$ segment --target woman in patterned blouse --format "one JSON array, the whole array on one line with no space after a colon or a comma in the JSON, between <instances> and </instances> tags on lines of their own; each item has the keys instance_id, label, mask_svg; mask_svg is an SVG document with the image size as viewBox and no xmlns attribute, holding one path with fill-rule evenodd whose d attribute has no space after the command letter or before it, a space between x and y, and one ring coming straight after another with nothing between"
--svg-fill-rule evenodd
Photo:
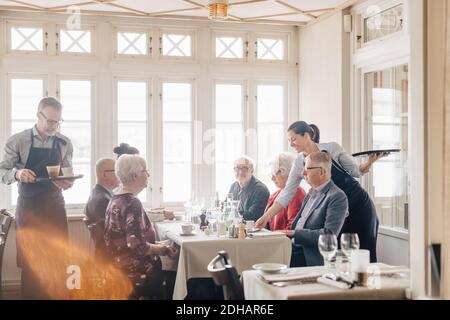
<instances>
[{"instance_id":1,"label":"woman in patterned blouse","mask_svg":"<svg viewBox=\"0 0 450 320\"><path fill-rule=\"evenodd\" d=\"M170 246L155 244L155 231L146 214L141 202L136 196L147 186L149 175L145 159L137 155L121 155L117 161L115 167L116 174L123 186L121 192L113 196L106 210L105 231L105 240L108 252L117 266L126 273L133 284L135 291L132 297L139 297L143 296L154 299L163 298L163 277L160 256L167 255L173 259L176 255L178 250Z\"/></svg>"}]
</instances>

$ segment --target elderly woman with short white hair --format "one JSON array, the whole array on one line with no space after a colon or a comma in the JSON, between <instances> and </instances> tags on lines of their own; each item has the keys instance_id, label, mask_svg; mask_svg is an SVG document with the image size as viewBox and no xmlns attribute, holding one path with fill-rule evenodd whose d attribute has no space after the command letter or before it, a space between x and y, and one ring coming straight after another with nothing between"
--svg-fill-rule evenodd
<instances>
[{"instance_id":1,"label":"elderly woman with short white hair","mask_svg":"<svg viewBox=\"0 0 450 320\"><path fill-rule=\"evenodd\" d=\"M279 194L285 188L291 168L296 158L296 154L285 152L277 155L270 163L272 174L272 180L279 189L270 196L265 211L266 211L271 207ZM269 226L270 230L290 230L292 224L300 210L305 196L305 191L299 186L298 186L295 194L288 205L277 215L272 218L269 222Z\"/></svg>"},{"instance_id":2,"label":"elderly woman with short white hair","mask_svg":"<svg viewBox=\"0 0 450 320\"><path fill-rule=\"evenodd\" d=\"M133 283L135 290L132 297L147 297L151 299L161 299L163 290L162 284L164 280L161 265L160 255L167 255L172 258L176 256L178 250L170 246L155 244L156 234L154 229L145 212L141 202L137 197L139 193L147 187L149 173L145 159L137 155L122 155L116 162L115 168L116 174L122 184L121 192L112 197L106 210L105 229L105 241L108 253L119 268L126 273L128 277Z\"/></svg>"}]
</instances>

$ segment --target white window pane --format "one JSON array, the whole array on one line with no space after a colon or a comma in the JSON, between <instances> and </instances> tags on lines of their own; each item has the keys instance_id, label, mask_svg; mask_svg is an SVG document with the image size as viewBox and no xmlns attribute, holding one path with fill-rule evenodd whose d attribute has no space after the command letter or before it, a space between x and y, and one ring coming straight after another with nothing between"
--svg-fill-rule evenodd
<instances>
[{"instance_id":1,"label":"white window pane","mask_svg":"<svg viewBox=\"0 0 450 320\"><path fill-rule=\"evenodd\" d=\"M43 80L39 79L11 79L10 83L11 89L11 135L33 127L36 122L36 115L39 102L43 96ZM10 188L10 195L11 205L16 205L18 193L17 189L17 185L12 185Z\"/></svg>"},{"instance_id":2,"label":"white window pane","mask_svg":"<svg viewBox=\"0 0 450 320\"><path fill-rule=\"evenodd\" d=\"M257 38L257 58L265 60L283 60L284 56L284 45L283 40L279 39L269 39Z\"/></svg>"},{"instance_id":3,"label":"white window pane","mask_svg":"<svg viewBox=\"0 0 450 320\"><path fill-rule=\"evenodd\" d=\"M216 57L220 58L224 58L239 59L243 58L243 39L239 37L216 37Z\"/></svg>"},{"instance_id":4,"label":"white window pane","mask_svg":"<svg viewBox=\"0 0 450 320\"><path fill-rule=\"evenodd\" d=\"M164 202L183 202L189 199L191 194L191 162L187 163L164 163L164 167L163 170L164 174L163 179L164 182L163 195Z\"/></svg>"},{"instance_id":5,"label":"white window pane","mask_svg":"<svg viewBox=\"0 0 450 320\"><path fill-rule=\"evenodd\" d=\"M265 122L270 123L279 122L283 122L284 106L284 93L283 86L279 85L258 85L257 90L257 106L258 111L257 112L258 122Z\"/></svg>"},{"instance_id":6,"label":"white window pane","mask_svg":"<svg viewBox=\"0 0 450 320\"><path fill-rule=\"evenodd\" d=\"M91 176L90 169L90 163L73 162L74 174L83 174L84 177L75 181L73 187L63 192L64 197L66 204L85 204L89 197L91 189L91 185L90 176Z\"/></svg>"},{"instance_id":7,"label":"white window pane","mask_svg":"<svg viewBox=\"0 0 450 320\"><path fill-rule=\"evenodd\" d=\"M91 140L90 123L82 122L77 122L69 121L71 122L65 121L61 126L61 133L68 137L72 141L74 150L73 153L73 157L74 161L90 162L91 158Z\"/></svg>"},{"instance_id":8,"label":"white window pane","mask_svg":"<svg viewBox=\"0 0 450 320\"><path fill-rule=\"evenodd\" d=\"M63 119L68 121L73 120L91 120L91 82L83 80L64 80L60 82L61 100L62 105L63 103Z\"/></svg>"},{"instance_id":9,"label":"white window pane","mask_svg":"<svg viewBox=\"0 0 450 320\"><path fill-rule=\"evenodd\" d=\"M60 52L87 53L91 53L91 31L85 30L60 30Z\"/></svg>"},{"instance_id":10,"label":"white window pane","mask_svg":"<svg viewBox=\"0 0 450 320\"><path fill-rule=\"evenodd\" d=\"M184 201L189 199L191 191L191 165L192 144L191 133L192 128L191 119L191 96L192 86L188 83L163 83L162 91L163 115L163 202L173 202Z\"/></svg>"},{"instance_id":11,"label":"white window pane","mask_svg":"<svg viewBox=\"0 0 450 320\"><path fill-rule=\"evenodd\" d=\"M192 99L191 94L192 88L191 84L187 83L163 83L163 117L164 121L191 121L191 101Z\"/></svg>"},{"instance_id":12,"label":"white window pane","mask_svg":"<svg viewBox=\"0 0 450 320\"><path fill-rule=\"evenodd\" d=\"M258 124L258 161L257 174L259 179L265 183L271 192L275 191L276 188L271 181L271 172L270 168L269 163L273 158L276 155L282 152L284 148L283 143L283 138L285 134L283 124Z\"/></svg>"},{"instance_id":13,"label":"white window pane","mask_svg":"<svg viewBox=\"0 0 450 320\"><path fill-rule=\"evenodd\" d=\"M85 80L60 80L60 92L61 102L63 106L63 119L65 120L61 126L61 133L67 136L72 142L74 150L72 160L75 174L81 173L85 175L83 178L75 182L73 189L64 194L65 199L67 204L77 204L86 202L90 194L91 176L90 168L91 158L91 81Z\"/></svg>"},{"instance_id":14,"label":"white window pane","mask_svg":"<svg viewBox=\"0 0 450 320\"><path fill-rule=\"evenodd\" d=\"M164 151L164 161L171 162L181 162L179 161L188 162L191 160L191 123L169 123L165 122L164 125L163 139Z\"/></svg>"},{"instance_id":15,"label":"white window pane","mask_svg":"<svg viewBox=\"0 0 450 320\"><path fill-rule=\"evenodd\" d=\"M165 56L183 56L188 57L192 55L191 50L191 36L187 35L167 34L163 34L162 41L162 54Z\"/></svg>"},{"instance_id":16,"label":"white window pane","mask_svg":"<svg viewBox=\"0 0 450 320\"><path fill-rule=\"evenodd\" d=\"M228 84L217 84L216 87L215 97L216 107L216 122L242 122L242 85Z\"/></svg>"},{"instance_id":17,"label":"white window pane","mask_svg":"<svg viewBox=\"0 0 450 320\"><path fill-rule=\"evenodd\" d=\"M16 27L12 27L11 30L11 49L14 50L37 51L43 51L43 28Z\"/></svg>"},{"instance_id":18,"label":"white window pane","mask_svg":"<svg viewBox=\"0 0 450 320\"><path fill-rule=\"evenodd\" d=\"M234 163L234 159L230 162L224 162L216 161L216 192L219 192L219 199L225 200L229 190L232 183L235 182L235 178L233 168Z\"/></svg>"},{"instance_id":19,"label":"white window pane","mask_svg":"<svg viewBox=\"0 0 450 320\"><path fill-rule=\"evenodd\" d=\"M43 80L39 79L11 79L11 115L13 122L14 127L14 120L35 120L38 106L39 102L43 97Z\"/></svg>"},{"instance_id":20,"label":"white window pane","mask_svg":"<svg viewBox=\"0 0 450 320\"><path fill-rule=\"evenodd\" d=\"M117 84L118 121L146 121L147 115L147 82L123 82L119 81Z\"/></svg>"},{"instance_id":21,"label":"white window pane","mask_svg":"<svg viewBox=\"0 0 450 320\"><path fill-rule=\"evenodd\" d=\"M117 54L142 55L146 55L148 51L147 50L147 38L146 33L121 32L117 32Z\"/></svg>"},{"instance_id":22,"label":"white window pane","mask_svg":"<svg viewBox=\"0 0 450 320\"><path fill-rule=\"evenodd\" d=\"M215 153L215 157L217 161L229 161L233 162L238 156L242 154L243 150L243 135L242 124L226 124L216 123Z\"/></svg>"},{"instance_id":23,"label":"white window pane","mask_svg":"<svg viewBox=\"0 0 450 320\"><path fill-rule=\"evenodd\" d=\"M146 122L139 122L141 123L133 122L118 122L118 143L124 142L138 149L140 155L146 159L147 155L146 148L147 138L146 140L147 135Z\"/></svg>"}]
</instances>

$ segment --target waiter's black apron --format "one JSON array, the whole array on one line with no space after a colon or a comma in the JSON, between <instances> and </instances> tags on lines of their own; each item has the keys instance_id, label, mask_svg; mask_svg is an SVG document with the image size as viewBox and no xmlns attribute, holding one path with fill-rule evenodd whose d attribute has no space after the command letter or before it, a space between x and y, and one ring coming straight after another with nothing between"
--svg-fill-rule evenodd
<instances>
[{"instance_id":1,"label":"waiter's black apron","mask_svg":"<svg viewBox=\"0 0 450 320\"><path fill-rule=\"evenodd\" d=\"M49 236L57 236L66 242L68 238L68 226L64 199L61 190L55 186L52 182L41 182L39 183L19 183L18 189L19 195L16 210L16 230L32 229L33 230L43 232ZM37 177L48 177L46 166L60 165L62 161L62 157L58 139L55 137L52 148L36 148L33 144L34 138L31 130L31 143L29 155L26 163L25 168L33 171ZM17 263L18 267L28 269L26 263L21 246L19 237L16 237L17 245ZM48 257L52 257L51 252Z\"/></svg>"},{"instance_id":2,"label":"waiter's black apron","mask_svg":"<svg viewBox=\"0 0 450 320\"><path fill-rule=\"evenodd\" d=\"M361 249L366 249L370 251L370 258L371 262L377 262L376 251L376 247L379 222L374 204L366 191L361 186L359 182L355 179L338 163L334 160L332 160L332 181L347 195L349 208L349 215L345 220L341 233L357 233L359 238Z\"/></svg>"}]
</instances>

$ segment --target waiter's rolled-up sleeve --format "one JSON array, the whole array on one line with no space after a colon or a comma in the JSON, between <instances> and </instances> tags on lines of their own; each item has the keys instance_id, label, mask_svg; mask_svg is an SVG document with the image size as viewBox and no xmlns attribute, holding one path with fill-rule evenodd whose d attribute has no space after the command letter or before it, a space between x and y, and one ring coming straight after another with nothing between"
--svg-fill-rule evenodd
<instances>
[{"instance_id":1,"label":"waiter's rolled-up sleeve","mask_svg":"<svg viewBox=\"0 0 450 320\"><path fill-rule=\"evenodd\" d=\"M18 141L14 135L7 142L4 148L4 153L2 161L0 163L0 181L5 184L11 184L16 181L15 176L16 169L16 165L19 160L19 148Z\"/></svg>"}]
</instances>

